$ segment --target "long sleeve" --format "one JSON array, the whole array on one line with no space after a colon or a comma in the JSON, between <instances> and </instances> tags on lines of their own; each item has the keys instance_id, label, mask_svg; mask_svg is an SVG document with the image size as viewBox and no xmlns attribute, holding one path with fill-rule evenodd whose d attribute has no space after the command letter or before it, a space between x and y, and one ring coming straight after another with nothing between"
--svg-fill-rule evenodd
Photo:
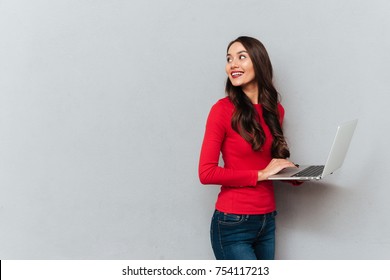
<instances>
[{"instance_id":1,"label":"long sleeve","mask_svg":"<svg viewBox=\"0 0 390 280\"><path fill-rule=\"evenodd\" d=\"M207 120L205 132L201 150L198 171L200 180L202 184L215 184L227 186L255 186L257 183L257 170L251 170L237 169L222 167L218 165L223 143L225 141L231 119L231 111L224 106L223 102L219 102L212 107Z\"/></svg>"}]
</instances>

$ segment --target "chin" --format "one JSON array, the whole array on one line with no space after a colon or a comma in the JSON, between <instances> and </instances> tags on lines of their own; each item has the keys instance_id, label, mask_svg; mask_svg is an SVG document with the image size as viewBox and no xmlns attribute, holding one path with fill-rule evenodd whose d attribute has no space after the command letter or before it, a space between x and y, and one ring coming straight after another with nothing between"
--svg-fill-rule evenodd
<instances>
[{"instance_id":1,"label":"chin","mask_svg":"<svg viewBox=\"0 0 390 280\"><path fill-rule=\"evenodd\" d=\"M238 87L242 86L242 83L235 81L231 81L231 84L236 87Z\"/></svg>"}]
</instances>

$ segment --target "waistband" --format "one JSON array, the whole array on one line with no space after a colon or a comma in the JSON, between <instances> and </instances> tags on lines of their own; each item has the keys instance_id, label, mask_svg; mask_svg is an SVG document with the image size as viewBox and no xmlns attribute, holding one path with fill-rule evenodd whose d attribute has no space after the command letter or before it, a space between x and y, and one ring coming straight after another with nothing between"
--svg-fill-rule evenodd
<instances>
[{"instance_id":1,"label":"waistband","mask_svg":"<svg viewBox=\"0 0 390 280\"><path fill-rule=\"evenodd\" d=\"M214 214L221 215L229 215L242 216L246 218L250 218L254 219L258 218L262 219L271 217L275 217L278 213L276 210L268 213L262 214L240 214L230 213L222 212L218 210L216 210L215 209Z\"/></svg>"}]
</instances>

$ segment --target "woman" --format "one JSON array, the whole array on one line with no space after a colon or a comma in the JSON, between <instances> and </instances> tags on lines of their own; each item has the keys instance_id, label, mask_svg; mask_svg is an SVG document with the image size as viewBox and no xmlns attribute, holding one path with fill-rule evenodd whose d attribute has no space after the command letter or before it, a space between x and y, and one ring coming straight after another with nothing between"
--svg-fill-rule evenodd
<instances>
[{"instance_id":1,"label":"woman","mask_svg":"<svg viewBox=\"0 0 390 280\"><path fill-rule=\"evenodd\" d=\"M199 177L202 184L217 184L221 185L211 226L211 238L212 246L216 259L274 259L275 243L275 222L276 210L273 185L267 178L285 168L296 166L291 162L285 159L289 157L289 150L281 127L285 111L279 102L279 95L272 82L273 72L271 63L266 50L262 43L255 38L247 37L240 37L228 44L227 55L226 72L228 76L226 84L226 97L220 100L212 107L207 120L206 128L199 161ZM224 161L224 167L218 166L220 152Z\"/></svg>"}]
</instances>

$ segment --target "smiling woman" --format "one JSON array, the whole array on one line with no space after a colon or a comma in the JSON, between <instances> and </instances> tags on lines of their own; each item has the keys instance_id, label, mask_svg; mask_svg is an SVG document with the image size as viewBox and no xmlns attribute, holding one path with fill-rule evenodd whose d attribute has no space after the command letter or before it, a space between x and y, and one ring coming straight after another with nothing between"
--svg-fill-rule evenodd
<instances>
[{"instance_id":1,"label":"smiling woman","mask_svg":"<svg viewBox=\"0 0 390 280\"><path fill-rule=\"evenodd\" d=\"M233 86L241 86L241 87L251 100L253 104L258 104L258 89L257 84L255 78L255 74L252 61L251 60L248 53L240 42L234 42L230 47L228 51L227 57L226 72Z\"/></svg>"},{"instance_id":2,"label":"smiling woman","mask_svg":"<svg viewBox=\"0 0 390 280\"><path fill-rule=\"evenodd\" d=\"M226 84L226 91L229 97L236 109L232 118L232 123L233 129L239 133L244 139L251 143L254 150L260 149L264 140L264 132L257 119L255 110L252 104L260 104L264 111L262 114L266 123L272 131L273 141L272 156L276 158L286 158L290 155L281 127L281 120L278 106L279 102L279 94L276 90L273 84L273 68L267 52L263 44L255 38L247 37L240 37L229 44L227 52L228 58L226 69L228 76ZM240 62L232 63L229 61L235 52L239 59L234 60ZM232 76L232 70L235 75L238 70L241 74L240 76Z\"/></svg>"},{"instance_id":3,"label":"smiling woman","mask_svg":"<svg viewBox=\"0 0 390 280\"><path fill-rule=\"evenodd\" d=\"M199 161L199 179L204 184L217 184L221 185L211 226L211 242L216 259L273 259L275 248L275 223L276 209L273 185L267 178L272 175L287 167L294 167L293 163L285 159L290 155L282 130L282 123L285 111L279 102L279 95L272 83L272 66L267 53L262 43L256 39L249 37L239 37L228 45L226 71L228 77L226 83L226 91L227 97L221 99L212 107L208 118ZM224 167L218 166L220 152L224 160Z\"/></svg>"}]
</instances>

